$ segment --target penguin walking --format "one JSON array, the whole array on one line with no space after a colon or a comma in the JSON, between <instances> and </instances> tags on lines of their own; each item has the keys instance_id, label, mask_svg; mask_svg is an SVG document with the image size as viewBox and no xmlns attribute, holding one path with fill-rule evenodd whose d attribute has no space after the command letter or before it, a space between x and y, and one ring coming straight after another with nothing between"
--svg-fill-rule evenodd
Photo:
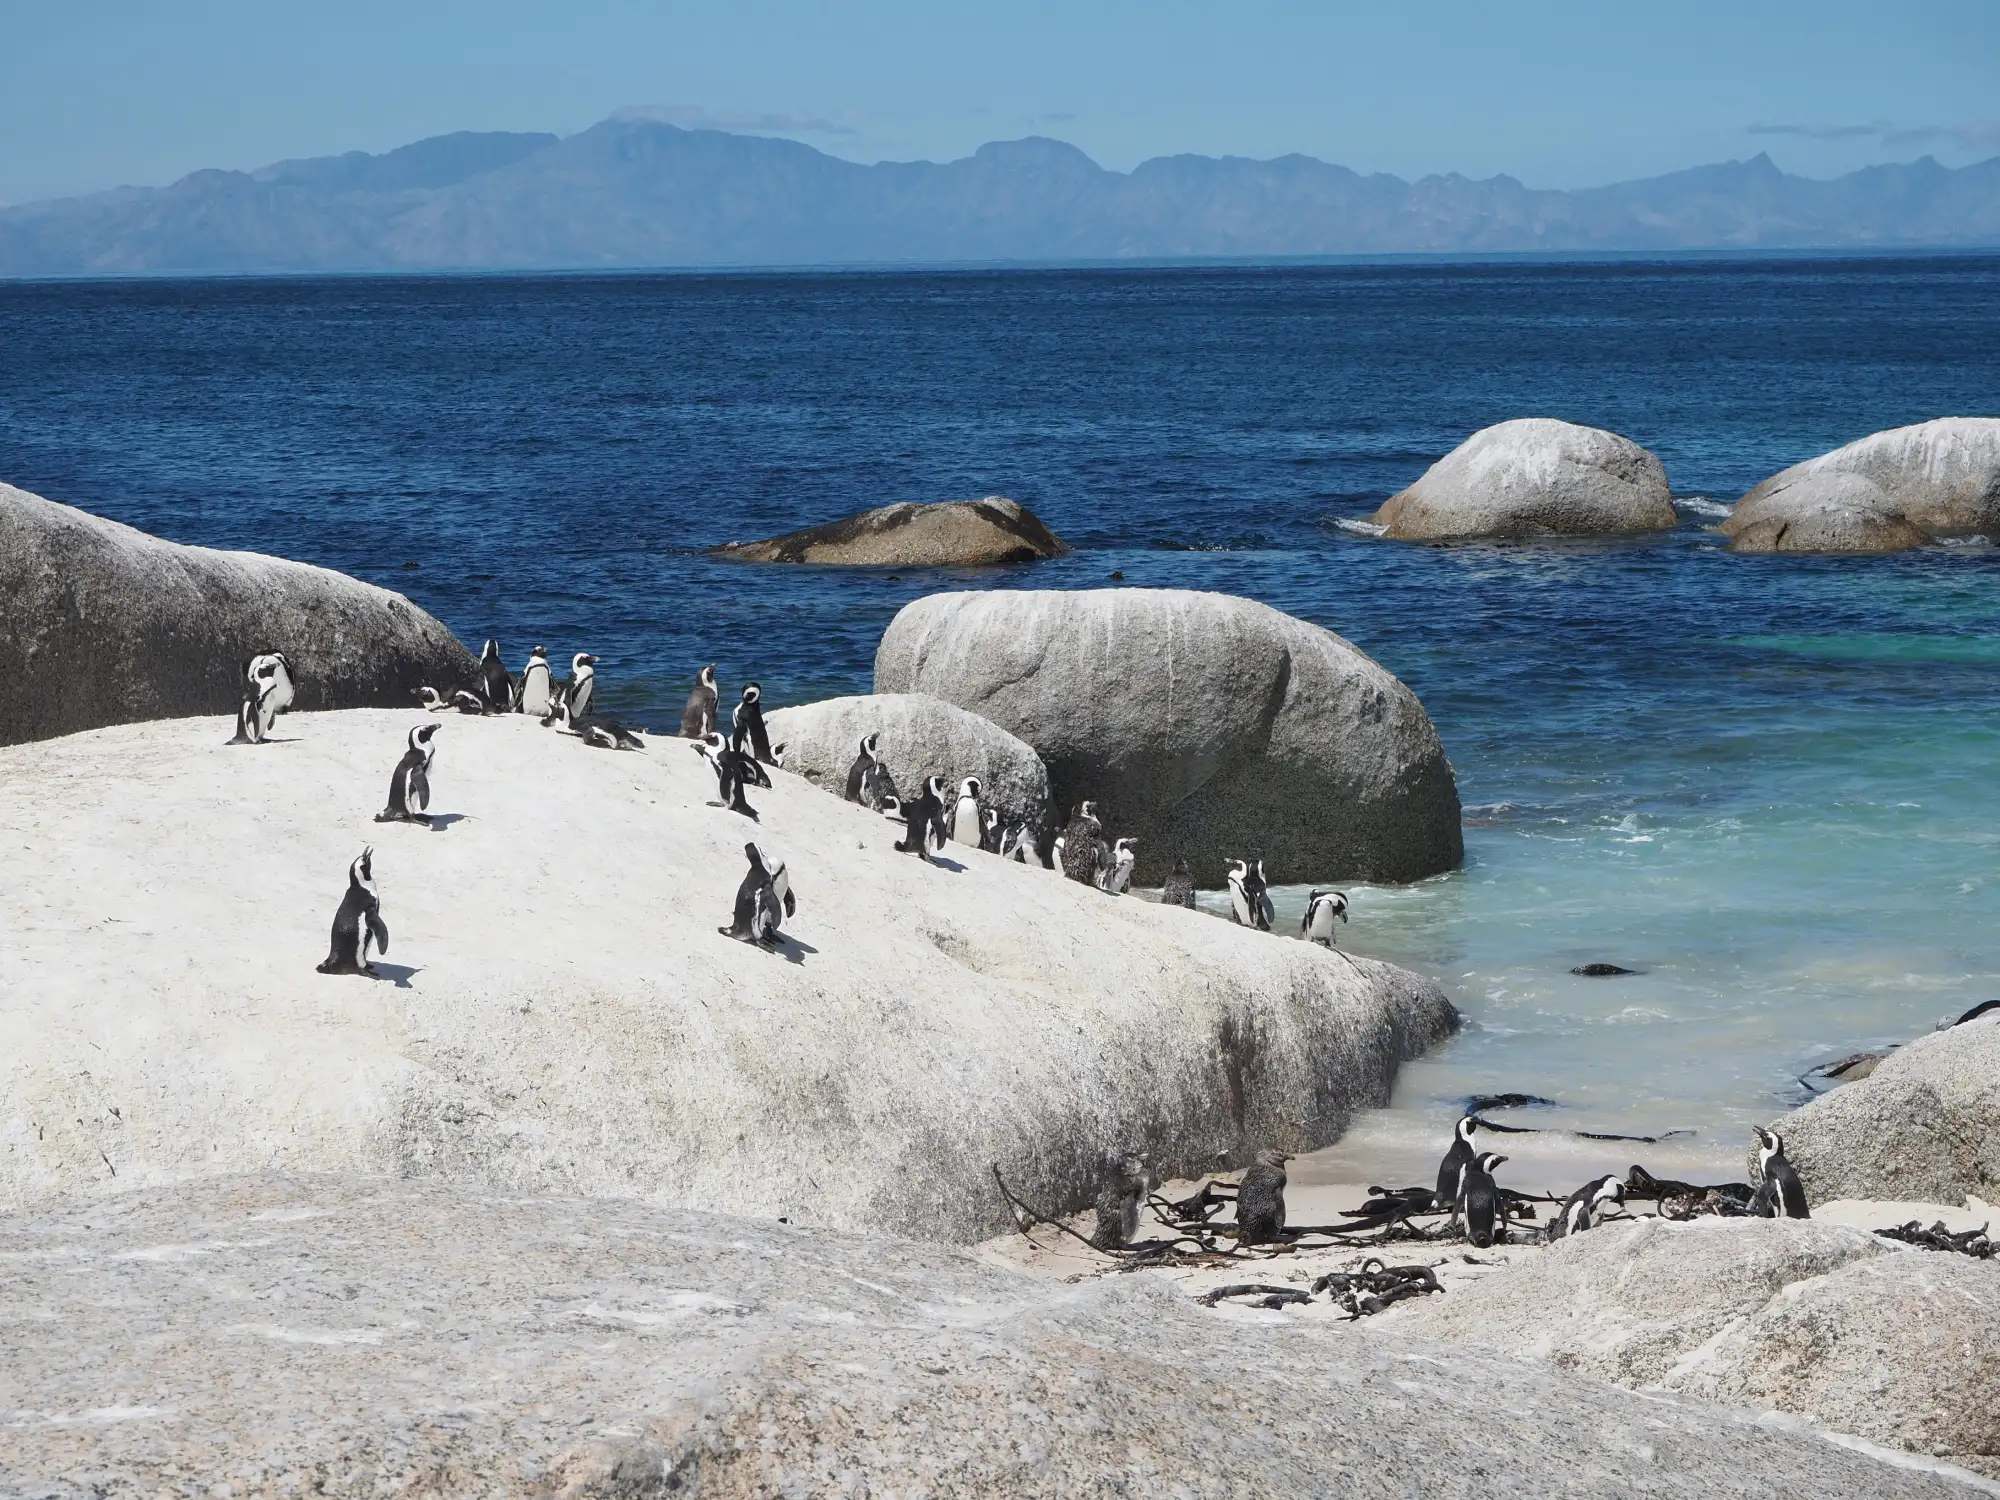
<instances>
[{"instance_id":1,"label":"penguin walking","mask_svg":"<svg viewBox=\"0 0 2000 1500\"><path fill-rule=\"evenodd\" d=\"M1089 1242L1099 1250L1114 1251L1128 1246L1137 1234L1142 1206L1152 1185L1144 1158L1136 1153L1109 1161L1094 1204L1095 1222Z\"/></svg>"},{"instance_id":2,"label":"penguin walking","mask_svg":"<svg viewBox=\"0 0 2000 1500\"><path fill-rule=\"evenodd\" d=\"M1185 857L1177 854L1169 878L1162 889L1161 904L1180 906L1189 909L1195 909L1197 903L1188 863Z\"/></svg>"},{"instance_id":3,"label":"penguin walking","mask_svg":"<svg viewBox=\"0 0 2000 1500\"><path fill-rule=\"evenodd\" d=\"M1613 1175L1605 1175L1588 1182L1571 1194L1560 1207L1548 1230L1548 1238L1552 1240L1583 1232L1593 1227L1607 1207L1624 1202L1624 1188L1622 1180Z\"/></svg>"},{"instance_id":4,"label":"penguin walking","mask_svg":"<svg viewBox=\"0 0 2000 1500\"><path fill-rule=\"evenodd\" d=\"M749 867L736 893L731 925L718 929L724 935L765 948L775 945L777 933L784 917L795 914L796 902L790 889L787 870L783 861L773 862L754 841L744 846Z\"/></svg>"},{"instance_id":5,"label":"penguin walking","mask_svg":"<svg viewBox=\"0 0 2000 1500\"><path fill-rule=\"evenodd\" d=\"M781 764L782 746L775 755L769 738L761 704L761 687L752 681L744 687L741 699L732 712L732 739L736 749L748 751L756 761L766 764Z\"/></svg>"},{"instance_id":6,"label":"penguin walking","mask_svg":"<svg viewBox=\"0 0 2000 1500\"><path fill-rule=\"evenodd\" d=\"M573 658L571 680L563 699L572 720L579 720L588 715L595 696L595 667L597 659L593 654L579 652Z\"/></svg>"},{"instance_id":7,"label":"penguin walking","mask_svg":"<svg viewBox=\"0 0 2000 1500\"><path fill-rule=\"evenodd\" d=\"M712 731L705 739L696 741L692 749L707 761L717 777L720 803L730 810L759 821L759 814L748 802L744 794L745 783L754 784L762 773L749 758L723 742L720 735ZM762 784L769 785L767 777Z\"/></svg>"},{"instance_id":8,"label":"penguin walking","mask_svg":"<svg viewBox=\"0 0 2000 1500\"><path fill-rule=\"evenodd\" d=\"M1080 802L1059 840L1058 865L1066 878L1088 885L1095 885L1100 860L1101 826L1094 801L1085 800Z\"/></svg>"},{"instance_id":9,"label":"penguin walking","mask_svg":"<svg viewBox=\"0 0 2000 1500\"><path fill-rule=\"evenodd\" d=\"M1260 931L1270 931L1274 917L1274 909L1267 890L1261 858L1253 863L1240 859L1229 860L1227 877L1232 903L1232 916L1237 923Z\"/></svg>"},{"instance_id":10,"label":"penguin walking","mask_svg":"<svg viewBox=\"0 0 2000 1500\"><path fill-rule=\"evenodd\" d=\"M1433 1205L1438 1212L1449 1211L1456 1219L1461 1177L1466 1168L1475 1161L1477 1153L1471 1139L1477 1126L1474 1117L1467 1115L1460 1118L1454 1128L1454 1140L1439 1166Z\"/></svg>"},{"instance_id":11,"label":"penguin walking","mask_svg":"<svg viewBox=\"0 0 2000 1500\"><path fill-rule=\"evenodd\" d=\"M688 697L681 721L681 735L699 741L715 731L719 698L714 665L708 665L699 670L694 688Z\"/></svg>"},{"instance_id":12,"label":"penguin walking","mask_svg":"<svg viewBox=\"0 0 2000 1500\"><path fill-rule=\"evenodd\" d=\"M856 759L848 771L843 794L846 801L856 803L864 802L864 790L870 771L880 762L877 751L878 733L871 732L860 739Z\"/></svg>"},{"instance_id":13,"label":"penguin walking","mask_svg":"<svg viewBox=\"0 0 2000 1500\"><path fill-rule=\"evenodd\" d=\"M1345 894L1339 891L1315 889L1310 893L1301 926L1302 935L1310 942L1329 948L1335 947L1334 935L1336 922L1348 921L1348 900Z\"/></svg>"},{"instance_id":14,"label":"penguin walking","mask_svg":"<svg viewBox=\"0 0 2000 1500\"><path fill-rule=\"evenodd\" d=\"M512 710L540 718L549 713L554 703L553 677L545 646L538 645L533 648L515 687Z\"/></svg>"},{"instance_id":15,"label":"penguin walking","mask_svg":"<svg viewBox=\"0 0 2000 1500\"><path fill-rule=\"evenodd\" d=\"M235 733L229 744L261 744L267 739L276 716L288 710L294 700L295 689L288 658L281 652L268 652L251 657L244 664L243 675L244 691L239 706Z\"/></svg>"},{"instance_id":16,"label":"penguin walking","mask_svg":"<svg viewBox=\"0 0 2000 1500\"><path fill-rule=\"evenodd\" d=\"M486 711L497 713L509 711L513 707L514 681L503 665L497 641L490 638L485 641L475 678L475 684Z\"/></svg>"},{"instance_id":17,"label":"penguin walking","mask_svg":"<svg viewBox=\"0 0 2000 1500\"><path fill-rule=\"evenodd\" d=\"M379 954L386 954L390 935L380 913L380 901L372 873L372 845L350 864L347 890L333 918L329 956L316 967L321 974L375 974L366 954L371 940Z\"/></svg>"},{"instance_id":18,"label":"penguin walking","mask_svg":"<svg viewBox=\"0 0 2000 1500\"><path fill-rule=\"evenodd\" d=\"M1287 1174L1284 1165L1291 1157L1276 1148L1266 1147L1257 1152L1254 1163L1244 1174L1239 1184L1236 1203L1236 1218L1239 1241L1245 1244L1259 1244L1280 1240L1284 1235L1286 1219L1285 1193Z\"/></svg>"},{"instance_id":19,"label":"penguin walking","mask_svg":"<svg viewBox=\"0 0 2000 1500\"><path fill-rule=\"evenodd\" d=\"M1133 871L1136 861L1136 838L1120 836L1109 851L1109 862L1103 869L1099 883L1101 888L1112 894L1122 895L1129 891Z\"/></svg>"},{"instance_id":20,"label":"penguin walking","mask_svg":"<svg viewBox=\"0 0 2000 1500\"><path fill-rule=\"evenodd\" d=\"M946 835L944 816L944 790L940 779L934 775L926 778L920 796L901 805L906 827L905 837L895 845L898 851L916 854L927 862L931 860L934 846L941 847Z\"/></svg>"},{"instance_id":21,"label":"penguin walking","mask_svg":"<svg viewBox=\"0 0 2000 1500\"><path fill-rule=\"evenodd\" d=\"M1811 1218L1802 1182L1784 1154L1784 1143L1777 1133L1760 1126L1752 1126L1758 1142L1758 1160L1763 1180L1752 1202L1753 1210L1762 1216L1801 1219Z\"/></svg>"},{"instance_id":22,"label":"penguin walking","mask_svg":"<svg viewBox=\"0 0 2000 1500\"><path fill-rule=\"evenodd\" d=\"M1460 1178L1458 1207L1468 1239L1476 1248L1489 1248L1505 1231L1501 1195L1492 1173L1509 1158L1497 1153L1480 1153L1465 1169Z\"/></svg>"},{"instance_id":23,"label":"penguin walking","mask_svg":"<svg viewBox=\"0 0 2000 1500\"><path fill-rule=\"evenodd\" d=\"M392 773L387 806L374 817L377 823L400 821L432 826L426 812L429 796L428 773L435 754L435 746L432 741L440 726L433 722L417 726L408 733L406 751Z\"/></svg>"},{"instance_id":24,"label":"penguin walking","mask_svg":"<svg viewBox=\"0 0 2000 1500\"><path fill-rule=\"evenodd\" d=\"M982 847L984 830L983 810L981 800L981 782L977 776L968 776L961 781L950 824L950 837L954 841L974 849Z\"/></svg>"}]
</instances>

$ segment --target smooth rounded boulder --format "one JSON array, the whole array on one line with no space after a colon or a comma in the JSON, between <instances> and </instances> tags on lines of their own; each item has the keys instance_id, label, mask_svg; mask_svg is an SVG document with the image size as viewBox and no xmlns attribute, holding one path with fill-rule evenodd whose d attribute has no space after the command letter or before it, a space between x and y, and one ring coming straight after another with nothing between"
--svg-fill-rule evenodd
<instances>
[{"instance_id":1,"label":"smooth rounded boulder","mask_svg":"<svg viewBox=\"0 0 2000 1500\"><path fill-rule=\"evenodd\" d=\"M1096 801L1106 835L1139 839L1138 879L1156 884L1183 854L1199 884L1220 885L1229 857L1262 858L1274 883L1333 880L1409 881L1458 867L1463 857L1459 800L1451 767L1424 707L1404 684L1342 637L1251 600L1190 590L948 592L913 601L894 617L877 651L876 692L926 692L987 718L1034 747L1048 768L1058 818L1086 798Z\"/></svg>"},{"instance_id":2,"label":"smooth rounded boulder","mask_svg":"<svg viewBox=\"0 0 2000 1500\"><path fill-rule=\"evenodd\" d=\"M1390 539L1423 541L1640 534L1671 529L1678 523L1664 466L1654 454L1616 433L1547 418L1525 418L1501 423L1477 432L1382 506L1373 519Z\"/></svg>"},{"instance_id":3,"label":"smooth rounded boulder","mask_svg":"<svg viewBox=\"0 0 2000 1500\"><path fill-rule=\"evenodd\" d=\"M786 745L785 766L838 797L845 794L846 779L865 735L877 734L877 750L905 795L914 795L926 775L938 775L950 791L967 775L980 778L985 805L999 809L1006 822L1025 821L1040 835L1048 822L1050 795L1047 769L1033 748L995 724L943 700L923 694L873 694L838 698L776 711L767 720L772 741Z\"/></svg>"},{"instance_id":4,"label":"smooth rounded boulder","mask_svg":"<svg viewBox=\"0 0 2000 1500\"><path fill-rule=\"evenodd\" d=\"M2000 418L1950 417L1876 433L1777 473L1746 492L1720 529L1731 538L1731 551L1766 552L1885 553L1905 550L1947 538L2000 533Z\"/></svg>"},{"instance_id":5,"label":"smooth rounded boulder","mask_svg":"<svg viewBox=\"0 0 2000 1500\"><path fill-rule=\"evenodd\" d=\"M243 690L243 662L256 653L281 650L292 662L297 711L410 705L420 684L447 690L471 681L476 663L444 625L400 595L333 571L257 554L178 545L9 486L0 485L0 644L14 678L0 703L0 745L44 739L104 725L235 711Z\"/></svg>"},{"instance_id":6,"label":"smooth rounded boulder","mask_svg":"<svg viewBox=\"0 0 2000 1500\"><path fill-rule=\"evenodd\" d=\"M979 500L930 504L898 503L763 541L725 544L713 549L717 555L752 562L888 567L982 566L1027 562L1065 555L1070 549L1026 507L1006 497L990 496Z\"/></svg>"}]
</instances>

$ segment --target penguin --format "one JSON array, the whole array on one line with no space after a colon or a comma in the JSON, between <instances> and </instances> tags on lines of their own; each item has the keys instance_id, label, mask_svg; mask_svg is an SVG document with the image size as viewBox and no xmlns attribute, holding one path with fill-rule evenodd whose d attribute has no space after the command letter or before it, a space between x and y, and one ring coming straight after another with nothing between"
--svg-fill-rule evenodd
<instances>
[{"instance_id":1,"label":"penguin","mask_svg":"<svg viewBox=\"0 0 2000 1500\"><path fill-rule=\"evenodd\" d=\"M514 682L502 663L497 641L489 638L485 642L477 670L475 684L488 712L505 712L513 708Z\"/></svg>"},{"instance_id":2,"label":"penguin","mask_svg":"<svg viewBox=\"0 0 2000 1500\"><path fill-rule=\"evenodd\" d=\"M681 735L699 741L716 729L716 717L719 697L716 683L715 666L709 665L699 669L695 686L688 698L681 721Z\"/></svg>"},{"instance_id":3,"label":"penguin","mask_svg":"<svg viewBox=\"0 0 2000 1500\"><path fill-rule=\"evenodd\" d=\"M1586 1183L1567 1198L1549 1227L1548 1237L1552 1240L1591 1229L1607 1205L1623 1203L1624 1182L1614 1175L1605 1175Z\"/></svg>"},{"instance_id":4,"label":"penguin","mask_svg":"<svg viewBox=\"0 0 2000 1500\"><path fill-rule=\"evenodd\" d=\"M1172 871L1162 891L1160 904L1175 905L1194 910L1197 903L1187 860L1183 855L1176 855Z\"/></svg>"},{"instance_id":5,"label":"penguin","mask_svg":"<svg viewBox=\"0 0 2000 1500\"><path fill-rule=\"evenodd\" d=\"M944 790L940 779L934 775L926 778L920 796L901 805L906 828L905 836L895 846L899 852L914 853L927 862L931 859L934 846L941 846L945 836L944 815Z\"/></svg>"},{"instance_id":6,"label":"penguin","mask_svg":"<svg viewBox=\"0 0 2000 1500\"><path fill-rule=\"evenodd\" d=\"M389 932L380 915L380 900L372 876L372 845L350 864L347 890L333 918L329 956L316 968L321 974L375 974L366 954L371 939L378 953L385 954L389 945Z\"/></svg>"},{"instance_id":7,"label":"penguin","mask_svg":"<svg viewBox=\"0 0 2000 1500\"><path fill-rule=\"evenodd\" d=\"M421 706L428 712L437 713L448 711L453 705L444 698L432 687L425 685L417 688L414 695L418 698Z\"/></svg>"},{"instance_id":8,"label":"penguin","mask_svg":"<svg viewBox=\"0 0 2000 1500\"><path fill-rule=\"evenodd\" d=\"M621 750L643 750L645 746L640 731L624 726L620 719L612 715L591 714L578 718L570 713L567 703L559 701L541 721L545 727L554 726L559 732L575 735L594 748Z\"/></svg>"},{"instance_id":9,"label":"penguin","mask_svg":"<svg viewBox=\"0 0 2000 1500\"><path fill-rule=\"evenodd\" d=\"M276 716L290 708L296 694L288 658L281 652L268 652L251 657L245 662L243 672L244 691L239 706L235 735L228 743L260 744L267 739Z\"/></svg>"},{"instance_id":10,"label":"penguin","mask_svg":"<svg viewBox=\"0 0 2000 1500\"><path fill-rule=\"evenodd\" d=\"M1315 889L1310 893L1301 926L1302 935L1309 941L1328 948L1335 947L1334 934L1336 921L1343 922L1348 921L1348 901L1346 895L1339 891Z\"/></svg>"},{"instance_id":11,"label":"penguin","mask_svg":"<svg viewBox=\"0 0 2000 1500\"><path fill-rule=\"evenodd\" d=\"M461 689L454 692L449 706L462 714L478 716L488 711L484 700L475 692Z\"/></svg>"},{"instance_id":12,"label":"penguin","mask_svg":"<svg viewBox=\"0 0 2000 1500\"><path fill-rule=\"evenodd\" d=\"M902 823L904 818L900 798L892 794L882 799L881 806L875 809L888 820L898 823Z\"/></svg>"},{"instance_id":13,"label":"penguin","mask_svg":"<svg viewBox=\"0 0 2000 1500\"><path fill-rule=\"evenodd\" d=\"M387 807L375 816L375 822L403 821L431 826L425 813L429 797L428 774L435 752L432 740L440 726L435 723L426 723L411 729L407 738L407 749L392 773Z\"/></svg>"},{"instance_id":14,"label":"penguin","mask_svg":"<svg viewBox=\"0 0 2000 1500\"><path fill-rule=\"evenodd\" d=\"M861 804L879 812L886 812L891 804L900 808L900 794L887 763L879 759L864 774L861 792Z\"/></svg>"},{"instance_id":15,"label":"penguin","mask_svg":"<svg viewBox=\"0 0 2000 1500\"><path fill-rule=\"evenodd\" d=\"M981 834L978 845L982 851L996 854L1000 853L1003 830L1003 821L998 809L987 807L981 811Z\"/></svg>"},{"instance_id":16,"label":"penguin","mask_svg":"<svg viewBox=\"0 0 2000 1500\"><path fill-rule=\"evenodd\" d=\"M1010 824L1000 835L997 851L1002 859L1026 864L1031 862L1033 851L1033 841L1031 831L1026 822Z\"/></svg>"},{"instance_id":17,"label":"penguin","mask_svg":"<svg viewBox=\"0 0 2000 1500\"><path fill-rule=\"evenodd\" d=\"M755 760L767 764L776 764L761 708L761 688L753 681L744 687L741 699L732 714L732 740L736 749L749 751Z\"/></svg>"},{"instance_id":18,"label":"penguin","mask_svg":"<svg viewBox=\"0 0 2000 1500\"><path fill-rule=\"evenodd\" d=\"M552 672L547 657L547 647L538 645L533 648L515 688L514 711L540 717L547 714L553 706L554 697Z\"/></svg>"},{"instance_id":19,"label":"penguin","mask_svg":"<svg viewBox=\"0 0 2000 1500\"><path fill-rule=\"evenodd\" d=\"M1111 861L1104 869L1099 883L1101 888L1112 894L1124 894L1128 892L1136 859L1136 839L1131 837L1119 837L1109 852Z\"/></svg>"},{"instance_id":20,"label":"penguin","mask_svg":"<svg viewBox=\"0 0 2000 1500\"><path fill-rule=\"evenodd\" d=\"M723 744L720 735L712 731L705 739L696 741L692 747L696 753L707 761L717 776L719 797L722 805L753 820L760 820L757 812L748 802L743 792L746 778L745 756Z\"/></svg>"},{"instance_id":21,"label":"penguin","mask_svg":"<svg viewBox=\"0 0 2000 1500\"><path fill-rule=\"evenodd\" d=\"M1232 906L1232 917L1238 924L1269 932L1275 914L1266 886L1261 858L1253 863L1233 858L1229 863L1227 876Z\"/></svg>"},{"instance_id":22,"label":"penguin","mask_svg":"<svg viewBox=\"0 0 2000 1500\"><path fill-rule=\"evenodd\" d=\"M1060 838L1057 856L1058 866L1066 878L1088 885L1095 884L1099 861L1098 856L1101 828L1094 801L1085 800L1080 802Z\"/></svg>"},{"instance_id":23,"label":"penguin","mask_svg":"<svg viewBox=\"0 0 2000 1500\"><path fill-rule=\"evenodd\" d=\"M1758 1142L1758 1160L1763 1180L1753 1204L1759 1214L1766 1217L1810 1219L1810 1212L1802 1182L1785 1156L1782 1138L1775 1132L1760 1126L1752 1126Z\"/></svg>"},{"instance_id":24,"label":"penguin","mask_svg":"<svg viewBox=\"0 0 2000 1500\"><path fill-rule=\"evenodd\" d=\"M598 659L590 653L577 653L573 659L571 680L563 700L573 721L581 719L588 715L595 695L595 665Z\"/></svg>"},{"instance_id":25,"label":"penguin","mask_svg":"<svg viewBox=\"0 0 2000 1500\"><path fill-rule=\"evenodd\" d=\"M975 776L968 776L961 781L949 826L951 840L972 848L982 848L984 827L980 779Z\"/></svg>"},{"instance_id":26,"label":"penguin","mask_svg":"<svg viewBox=\"0 0 2000 1500\"><path fill-rule=\"evenodd\" d=\"M1142 1205L1152 1186L1144 1158L1135 1153L1109 1161L1095 1201L1095 1223L1089 1242L1099 1250L1116 1251L1129 1245L1137 1233Z\"/></svg>"},{"instance_id":27,"label":"penguin","mask_svg":"<svg viewBox=\"0 0 2000 1500\"><path fill-rule=\"evenodd\" d=\"M794 913L796 909L784 863L779 861L774 864L754 841L743 846L749 866L736 894L731 925L717 930L724 935L765 948L773 946L783 917Z\"/></svg>"},{"instance_id":28,"label":"penguin","mask_svg":"<svg viewBox=\"0 0 2000 1500\"><path fill-rule=\"evenodd\" d=\"M877 752L878 734L871 732L861 738L856 759L848 771L843 795L847 802L864 803L864 788L871 769L879 763L879 756Z\"/></svg>"},{"instance_id":29,"label":"penguin","mask_svg":"<svg viewBox=\"0 0 2000 1500\"><path fill-rule=\"evenodd\" d=\"M1239 1241L1245 1244L1260 1244L1282 1239L1285 1230L1286 1210L1284 1195L1287 1179L1284 1163L1291 1157L1275 1148L1267 1147L1257 1151L1254 1163L1244 1174L1239 1184L1236 1203L1236 1218Z\"/></svg>"},{"instance_id":30,"label":"penguin","mask_svg":"<svg viewBox=\"0 0 2000 1500\"><path fill-rule=\"evenodd\" d=\"M1460 1179L1458 1205L1468 1239L1476 1248L1488 1248L1505 1233L1501 1196L1492 1174L1508 1157L1487 1151L1467 1165Z\"/></svg>"},{"instance_id":31,"label":"penguin","mask_svg":"<svg viewBox=\"0 0 2000 1500\"><path fill-rule=\"evenodd\" d=\"M1473 1116L1465 1115L1455 1125L1453 1143L1440 1164L1437 1175L1434 1205L1438 1212L1451 1211L1456 1218L1460 1179L1464 1169L1474 1162L1477 1153L1472 1143L1472 1137L1477 1125Z\"/></svg>"}]
</instances>

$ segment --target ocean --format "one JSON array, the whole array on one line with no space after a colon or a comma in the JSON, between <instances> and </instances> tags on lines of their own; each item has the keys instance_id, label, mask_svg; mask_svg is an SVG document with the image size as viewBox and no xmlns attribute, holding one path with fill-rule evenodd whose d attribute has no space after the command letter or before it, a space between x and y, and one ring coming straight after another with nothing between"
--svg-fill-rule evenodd
<instances>
[{"instance_id":1,"label":"ocean","mask_svg":"<svg viewBox=\"0 0 2000 1500\"><path fill-rule=\"evenodd\" d=\"M1522 1173L1572 1181L1582 1165L1740 1174L1748 1127L1801 1101L1813 1064L1907 1038L1995 993L2000 971L2000 550L1978 543L1877 560L1728 556L1709 529L1730 500L1776 469L1882 427L2000 410L2000 259L1986 257L617 276L0 283L0 479L181 542L256 549L337 568L405 592L468 640L597 652L608 704L641 722L674 720L695 667L716 660L725 686L755 675L773 706L870 688L875 641L901 604L937 589L1133 585L1246 594L1340 632L1413 686L1439 727L1466 803L1466 868L1407 888L1355 887L1347 946L1436 975L1468 1017L1461 1037L1405 1072L1396 1100L1309 1167L1324 1176L1418 1180L1467 1096L1522 1091L1555 1103L1507 1115L1519 1124L1668 1137L1657 1144L1510 1137ZM1350 526L1479 426L1534 414L1618 430L1662 456L1684 515L1677 532L1638 542L1421 548L1370 539ZM749 569L701 551L897 501L1012 495L1078 548L1068 559L987 573ZM1596 959L1641 972L1592 981L1568 970Z\"/></svg>"}]
</instances>

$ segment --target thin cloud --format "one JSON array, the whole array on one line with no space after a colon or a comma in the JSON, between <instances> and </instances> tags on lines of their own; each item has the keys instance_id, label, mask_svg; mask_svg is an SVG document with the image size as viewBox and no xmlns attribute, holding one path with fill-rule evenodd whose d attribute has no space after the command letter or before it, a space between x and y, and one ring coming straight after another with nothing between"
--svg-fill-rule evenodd
<instances>
[{"instance_id":1,"label":"thin cloud","mask_svg":"<svg viewBox=\"0 0 2000 1500\"><path fill-rule=\"evenodd\" d=\"M844 122L799 111L770 112L716 111L697 105L648 105L626 107L615 110L610 117L613 121L666 123L685 128L786 135L793 134L854 135L854 127Z\"/></svg>"},{"instance_id":2,"label":"thin cloud","mask_svg":"<svg viewBox=\"0 0 2000 1500\"><path fill-rule=\"evenodd\" d=\"M1888 121L1862 125L1813 126L1802 124L1780 123L1755 123L1746 127L1746 133L1755 136L1793 136L1817 140L1840 140L1884 135L1890 129Z\"/></svg>"},{"instance_id":3,"label":"thin cloud","mask_svg":"<svg viewBox=\"0 0 2000 1500\"><path fill-rule=\"evenodd\" d=\"M1814 125L1794 123L1754 123L1745 128L1747 134L1755 136L1785 136L1824 141L1874 139L1891 148L1933 145L1953 146L1969 150L2000 149L2000 121L1977 122L1952 126L1928 125L1897 127L1891 121L1879 120L1868 124Z\"/></svg>"}]
</instances>

